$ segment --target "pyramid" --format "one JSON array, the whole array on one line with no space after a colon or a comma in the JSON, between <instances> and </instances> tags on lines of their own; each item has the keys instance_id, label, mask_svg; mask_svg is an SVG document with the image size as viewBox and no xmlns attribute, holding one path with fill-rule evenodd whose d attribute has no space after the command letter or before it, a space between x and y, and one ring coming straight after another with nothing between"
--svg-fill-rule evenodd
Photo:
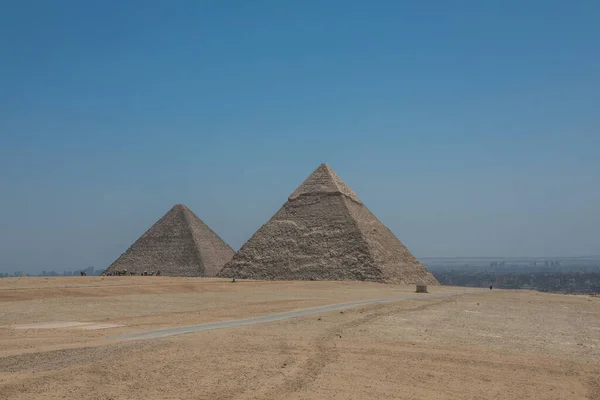
<instances>
[{"instance_id":1,"label":"pyramid","mask_svg":"<svg viewBox=\"0 0 600 400\"><path fill-rule=\"evenodd\" d=\"M393 283L438 285L437 281L397 238L394 234L373 215L354 193L328 165L322 164L289 196L287 201L277 213L251 237L217 275L221 277L272 280L354 280Z\"/></svg>"},{"instance_id":2,"label":"pyramid","mask_svg":"<svg viewBox=\"0 0 600 400\"><path fill-rule=\"evenodd\" d=\"M175 205L101 274L106 275L125 270L129 273L140 274L146 271L150 273L160 271L160 275L173 276L214 276L232 257L235 251L184 205Z\"/></svg>"}]
</instances>

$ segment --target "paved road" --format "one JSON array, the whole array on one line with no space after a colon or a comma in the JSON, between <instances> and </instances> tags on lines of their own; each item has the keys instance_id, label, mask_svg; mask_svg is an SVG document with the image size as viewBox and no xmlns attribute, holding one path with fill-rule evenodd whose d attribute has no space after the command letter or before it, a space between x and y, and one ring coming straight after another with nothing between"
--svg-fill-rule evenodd
<instances>
[{"instance_id":1,"label":"paved road","mask_svg":"<svg viewBox=\"0 0 600 400\"><path fill-rule=\"evenodd\" d=\"M367 300L328 305L273 314L243 319L199 324L193 325L159 329L143 332L132 333L110 337L110 339L133 340L153 339L201 331L218 329L272 322L314 314L345 309L360 306L375 304L395 302L404 300L415 299L426 299L436 297L445 297L477 292L481 291L467 291L451 292L445 293L409 295L398 297Z\"/></svg>"}]
</instances>

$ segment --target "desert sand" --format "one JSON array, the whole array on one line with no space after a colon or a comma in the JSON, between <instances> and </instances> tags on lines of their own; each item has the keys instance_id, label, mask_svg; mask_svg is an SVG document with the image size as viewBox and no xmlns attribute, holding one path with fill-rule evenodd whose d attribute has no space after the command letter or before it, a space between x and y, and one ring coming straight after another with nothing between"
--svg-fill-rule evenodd
<instances>
[{"instance_id":1,"label":"desert sand","mask_svg":"<svg viewBox=\"0 0 600 400\"><path fill-rule=\"evenodd\" d=\"M9 278L0 280L0 399L472 399L600 399L600 297L547 294L527 291L481 290L440 286L429 288L432 294L469 292L445 297L426 296L389 303L362 306L262 324L226 328L146 340L118 339L126 334L187 325L234 320L331 304L412 295L415 287L358 282L261 282L198 278L143 277L73 277L65 278Z\"/></svg>"}]
</instances>

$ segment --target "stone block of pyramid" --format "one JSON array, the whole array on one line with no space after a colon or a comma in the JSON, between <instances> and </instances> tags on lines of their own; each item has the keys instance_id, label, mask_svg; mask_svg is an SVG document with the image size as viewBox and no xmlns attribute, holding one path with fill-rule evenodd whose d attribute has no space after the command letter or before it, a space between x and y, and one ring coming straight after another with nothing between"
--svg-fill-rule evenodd
<instances>
[{"instance_id":1,"label":"stone block of pyramid","mask_svg":"<svg viewBox=\"0 0 600 400\"><path fill-rule=\"evenodd\" d=\"M287 201L277 213L251 237L217 275L221 277L272 280L352 280L394 283L435 285L440 284L397 238L394 234L373 215L354 193L328 165L322 164L290 195Z\"/></svg>"},{"instance_id":2,"label":"stone block of pyramid","mask_svg":"<svg viewBox=\"0 0 600 400\"><path fill-rule=\"evenodd\" d=\"M175 205L101 274L105 275L125 271L139 275L145 271L149 273L155 273L159 270L161 275L172 276L214 276L232 257L235 251L184 205Z\"/></svg>"}]
</instances>

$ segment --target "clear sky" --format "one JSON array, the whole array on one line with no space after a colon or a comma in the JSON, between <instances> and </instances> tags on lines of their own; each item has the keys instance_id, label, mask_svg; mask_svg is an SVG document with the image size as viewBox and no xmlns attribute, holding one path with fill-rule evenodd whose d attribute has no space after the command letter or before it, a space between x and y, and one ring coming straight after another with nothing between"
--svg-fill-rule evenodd
<instances>
[{"instance_id":1,"label":"clear sky","mask_svg":"<svg viewBox=\"0 0 600 400\"><path fill-rule=\"evenodd\" d=\"M600 254L600 2L595 0L317 1L160 1L0 0L0 272L105 268L175 203L186 204L236 250L280 207L295 188L322 162L328 162L369 208L419 257L450 256L566 256Z\"/></svg>"}]
</instances>

